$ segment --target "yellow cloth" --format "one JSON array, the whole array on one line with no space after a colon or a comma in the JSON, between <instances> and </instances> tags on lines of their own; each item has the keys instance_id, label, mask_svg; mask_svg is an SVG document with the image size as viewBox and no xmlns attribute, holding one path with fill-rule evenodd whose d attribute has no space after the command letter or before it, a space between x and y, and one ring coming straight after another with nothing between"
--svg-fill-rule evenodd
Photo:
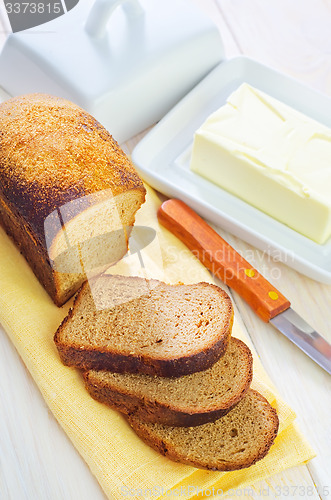
<instances>
[{"instance_id":1,"label":"yellow cloth","mask_svg":"<svg viewBox=\"0 0 331 500\"><path fill-rule=\"evenodd\" d=\"M130 498L140 497L145 490L154 498L168 498L167 490L174 488L186 498L194 497L203 490L213 489L225 492L229 489L244 487L292 466L304 463L313 457L314 453L302 437L293 423L295 416L293 412L279 397L271 385L256 356L254 364L254 386L277 408L280 421L280 431L276 441L267 457L250 468L228 473L210 472L175 463L160 455L142 442L128 426L123 416L91 398L85 390L82 378L78 370L61 365L53 340L53 335L71 304L58 309L52 302L35 277L27 264L2 229L0 235L0 320L40 389L50 409L85 460L109 498L121 499L130 492ZM184 282L211 281L210 275L191 253L173 235L158 226L156 215L159 200L152 190L148 188L148 198L138 215L136 224L156 228L158 236L141 255L145 268L141 268L141 263L136 254L124 259L111 269L112 273L152 275L170 282ZM233 335L243 338L242 333L235 322Z\"/></svg>"}]
</instances>

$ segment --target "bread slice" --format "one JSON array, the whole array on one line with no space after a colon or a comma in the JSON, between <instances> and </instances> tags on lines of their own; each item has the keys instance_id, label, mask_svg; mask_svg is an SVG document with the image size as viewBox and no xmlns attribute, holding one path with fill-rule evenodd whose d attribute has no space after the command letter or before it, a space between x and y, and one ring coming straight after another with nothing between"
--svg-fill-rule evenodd
<instances>
[{"instance_id":1,"label":"bread slice","mask_svg":"<svg viewBox=\"0 0 331 500\"><path fill-rule=\"evenodd\" d=\"M129 415L133 415L147 422L157 422L168 425L177 426L193 426L216 420L232 409L242 398L249 388L252 378L252 356L249 348L240 339L232 338L224 355L211 367L206 370L177 378L168 378L138 374L121 374L104 371L88 371L84 375L87 390L93 398Z\"/></svg>"},{"instance_id":2,"label":"bread slice","mask_svg":"<svg viewBox=\"0 0 331 500\"><path fill-rule=\"evenodd\" d=\"M155 423L144 422L135 416L129 416L128 421L140 438L153 448L172 460L204 469L223 471L230 471L248 467L264 457L268 452L277 434L279 422L276 411L261 394L250 389L246 395L228 414L214 422L192 427L173 427Z\"/></svg>"},{"instance_id":3,"label":"bread slice","mask_svg":"<svg viewBox=\"0 0 331 500\"><path fill-rule=\"evenodd\" d=\"M231 332L233 317L232 303L228 295L217 286L206 283L201 283L190 285L171 285L155 280L148 280L137 277L103 275L92 282L84 284L77 295L73 307L56 332L54 339L61 358L64 364L86 370L92 369L119 372L142 373L167 377L176 377L203 370L213 365L221 356L227 348Z\"/></svg>"}]
</instances>

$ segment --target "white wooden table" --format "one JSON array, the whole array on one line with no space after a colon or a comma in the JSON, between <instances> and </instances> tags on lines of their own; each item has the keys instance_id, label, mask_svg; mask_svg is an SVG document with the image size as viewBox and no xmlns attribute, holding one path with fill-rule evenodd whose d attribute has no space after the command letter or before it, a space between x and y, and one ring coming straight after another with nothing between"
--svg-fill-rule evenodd
<instances>
[{"instance_id":1,"label":"white wooden table","mask_svg":"<svg viewBox=\"0 0 331 500\"><path fill-rule=\"evenodd\" d=\"M0 327L0 500L100 500L105 498L98 484L49 411L34 383L4 331ZM219 26L224 43L227 58L244 54L295 77L326 94L331 95L331 0L192 0L208 13ZM264 366L283 398L296 410L300 427L318 454L307 466L296 467L254 486L256 493L255 498L288 498L331 499L331 377L270 326L262 323L238 296L232 293L237 317L252 340ZM261 252L217 228L221 234L290 299L294 309L331 342L331 286L323 285L301 275L284 265L273 261ZM130 152L139 138L134 138L124 146ZM280 279L273 280L275 267Z\"/></svg>"}]
</instances>

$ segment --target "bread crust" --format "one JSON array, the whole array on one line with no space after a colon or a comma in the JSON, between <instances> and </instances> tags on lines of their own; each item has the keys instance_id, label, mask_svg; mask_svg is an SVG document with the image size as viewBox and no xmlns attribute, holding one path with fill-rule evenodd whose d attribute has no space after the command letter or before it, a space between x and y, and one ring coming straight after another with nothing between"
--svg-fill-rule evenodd
<instances>
[{"instance_id":1,"label":"bread crust","mask_svg":"<svg viewBox=\"0 0 331 500\"><path fill-rule=\"evenodd\" d=\"M252 355L249 349L243 342L233 337L231 341L241 345L244 350L247 371L245 380L240 392L233 394L231 398L221 404L215 404L213 409L204 410L203 403L201 400L201 408L192 408L185 411L174 404L170 403L166 404L156 399L149 399L143 396L138 396L131 391L120 390L116 385L104 384L100 380L96 381L89 371L83 374L86 388L93 398L127 415L135 416L143 421L160 423L165 425L186 427L200 425L208 422L212 422L225 415L243 398L249 389L252 379L253 374L252 361Z\"/></svg>"},{"instance_id":2,"label":"bread crust","mask_svg":"<svg viewBox=\"0 0 331 500\"><path fill-rule=\"evenodd\" d=\"M27 261L36 276L47 292L53 299L56 305L61 305L57 299L57 293L53 277L52 269L50 264L48 255L45 248L39 240L35 239L32 235L32 230L29 226L16 211L15 207L9 210L0 194L0 224L16 245Z\"/></svg>"},{"instance_id":3,"label":"bread crust","mask_svg":"<svg viewBox=\"0 0 331 500\"><path fill-rule=\"evenodd\" d=\"M131 219L133 225L135 212L145 200L145 188L132 163L123 152L117 143L101 124L82 109L67 100L44 94L30 94L24 96L12 98L0 105L0 222L19 248L40 281L57 305L61 305L75 292L82 282L78 282L76 287L68 291L60 290L56 275L50 263L45 237L44 222L49 215L69 202L86 197L102 190L110 190L113 197L130 190L133 192L138 202ZM76 216L84 207L84 201L66 215L67 221Z\"/></svg>"},{"instance_id":4,"label":"bread crust","mask_svg":"<svg viewBox=\"0 0 331 500\"><path fill-rule=\"evenodd\" d=\"M177 377L201 371L206 369L213 365L225 352L231 332L229 331L228 338L219 340L219 341L196 354L190 356L173 359L157 359L145 356L123 355L97 349L88 349L77 346L67 346L60 343L57 333L54 339L56 345L62 362L68 366L74 366L84 371L92 369L112 371L118 373L143 373L149 375L156 375L162 377Z\"/></svg>"},{"instance_id":5,"label":"bread crust","mask_svg":"<svg viewBox=\"0 0 331 500\"><path fill-rule=\"evenodd\" d=\"M203 286L213 287L223 296L227 317L222 334L217 341L208 345L195 354L187 356L182 356L172 359L159 359L150 357L142 354L138 356L132 355L124 355L100 348L87 348L81 345L67 344L61 341L61 335L66 323L70 321L75 314L75 310L83 296L84 291L89 285L86 281L77 293L74 303L67 316L62 322L55 334L54 341L56 345L61 359L63 363L69 366L74 366L84 371L92 369L97 370L103 370L121 373L141 373L149 375L155 375L163 377L178 377L204 370L212 366L224 353L227 348L231 335L234 314L231 299L224 291L215 285L207 283L199 283Z\"/></svg>"},{"instance_id":6,"label":"bread crust","mask_svg":"<svg viewBox=\"0 0 331 500\"><path fill-rule=\"evenodd\" d=\"M279 426L279 420L276 411L261 394L254 390L249 389L248 393L254 394L256 398L265 404L268 409L268 417L272 423L271 428L264 442L262 447L258 449L255 455L250 457L250 460L246 460L241 462L226 460L226 462L220 461L217 465L209 463L205 463L204 459L200 460L190 460L179 454L175 445L168 440L162 440L150 429L145 427L143 421L129 415L127 419L130 425L142 440L151 447L174 462L178 462L202 469L214 471L230 471L243 469L251 466L266 456L270 449L277 435Z\"/></svg>"}]
</instances>

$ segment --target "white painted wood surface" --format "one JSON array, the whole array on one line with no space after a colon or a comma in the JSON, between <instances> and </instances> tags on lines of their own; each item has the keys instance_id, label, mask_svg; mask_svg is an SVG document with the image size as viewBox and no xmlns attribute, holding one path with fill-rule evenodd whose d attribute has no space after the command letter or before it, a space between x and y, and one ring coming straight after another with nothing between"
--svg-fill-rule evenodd
<instances>
[{"instance_id":1,"label":"white painted wood surface","mask_svg":"<svg viewBox=\"0 0 331 500\"><path fill-rule=\"evenodd\" d=\"M0 327L0 500L101 500L105 497L98 484L49 411L34 383L4 331ZM244 54L295 77L326 94L331 95L331 0L192 0L210 15L220 28L227 58L240 54ZM300 427L318 454L307 466L296 467L254 486L254 498L292 498L331 499L331 377L306 357L302 352L274 330L272 326L263 324L237 295L233 294L237 316L249 335L267 371L283 397L296 410ZM285 265L270 260L266 255L218 228L219 232L292 301L293 308L304 317L331 342L331 286L322 285L295 272ZM138 138L125 144L126 151L131 151Z\"/></svg>"}]
</instances>

